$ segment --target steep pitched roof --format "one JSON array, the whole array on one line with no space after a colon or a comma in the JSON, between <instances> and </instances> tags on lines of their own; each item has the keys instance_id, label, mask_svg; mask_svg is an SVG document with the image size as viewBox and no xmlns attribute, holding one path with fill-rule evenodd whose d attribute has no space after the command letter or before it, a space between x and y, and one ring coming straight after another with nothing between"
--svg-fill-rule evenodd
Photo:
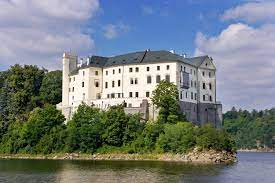
<instances>
[{"instance_id":1,"label":"steep pitched roof","mask_svg":"<svg viewBox=\"0 0 275 183\"><path fill-rule=\"evenodd\" d=\"M162 50L158 51L144 51L129 53L121 55L110 57L95 56L89 57L89 64L85 64L82 66L71 72L71 75L76 74L80 68L81 69L91 67L109 67L119 65L126 65L142 63L154 63L172 61L181 62L197 67L199 67L202 63L209 56L204 56L189 58L184 58L183 56L176 54L170 52L165 50Z\"/></svg>"}]
</instances>

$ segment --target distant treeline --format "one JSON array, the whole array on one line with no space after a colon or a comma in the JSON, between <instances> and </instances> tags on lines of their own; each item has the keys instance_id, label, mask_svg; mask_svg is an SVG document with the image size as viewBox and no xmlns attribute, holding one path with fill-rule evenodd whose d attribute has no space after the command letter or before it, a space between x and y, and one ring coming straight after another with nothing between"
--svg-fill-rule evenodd
<instances>
[{"instance_id":1,"label":"distant treeline","mask_svg":"<svg viewBox=\"0 0 275 183\"><path fill-rule=\"evenodd\" d=\"M133 115L125 114L122 106L114 106L105 111L101 111L94 107L83 104L79 106L77 111L67 125L64 124L65 119L61 112L56 109L55 104L61 102L61 94L62 76L61 71L48 72L35 66L25 66L15 65L8 70L0 73L0 153L32 153L36 154L41 153L56 153L73 152L92 153L96 152L103 153L112 153L116 152L133 153L162 152L184 153L196 147L201 150L206 149L210 149L235 151L235 144L229 134L222 129L216 129L209 124L201 127L196 126L189 122L184 122L185 119L183 115L179 113L178 92L177 87L173 84L162 80L153 93L152 101L160 110L158 119L155 121L149 121L145 123L138 114Z\"/></svg>"},{"instance_id":2,"label":"distant treeline","mask_svg":"<svg viewBox=\"0 0 275 183\"><path fill-rule=\"evenodd\" d=\"M265 148L275 148L275 108L269 110L259 111L254 110L250 112L246 110L237 110L233 107L232 109L224 114L224 125L223 125L227 132L228 132L235 138L236 144L239 149L244 149Z\"/></svg>"}]
</instances>

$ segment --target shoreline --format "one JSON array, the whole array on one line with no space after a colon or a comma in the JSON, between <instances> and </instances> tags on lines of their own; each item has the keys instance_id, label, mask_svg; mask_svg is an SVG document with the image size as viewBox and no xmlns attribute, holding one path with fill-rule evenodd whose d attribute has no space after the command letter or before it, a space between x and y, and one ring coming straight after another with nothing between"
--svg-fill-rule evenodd
<instances>
[{"instance_id":1,"label":"shoreline","mask_svg":"<svg viewBox=\"0 0 275 183\"><path fill-rule=\"evenodd\" d=\"M275 153L275 149L238 149L237 152L266 152Z\"/></svg>"},{"instance_id":2,"label":"shoreline","mask_svg":"<svg viewBox=\"0 0 275 183\"><path fill-rule=\"evenodd\" d=\"M64 153L43 155L39 154L0 154L0 159L31 159L42 160L46 159L53 160L110 160L133 161L153 161L174 162L178 162L196 164L228 164L232 163L237 162L237 158L236 153L229 152L223 151L218 151L211 150L207 151L200 152L196 151L192 151L188 153L184 154L163 153L161 154L152 153L142 154L125 154L121 153L99 154L92 154L70 153Z\"/></svg>"}]
</instances>

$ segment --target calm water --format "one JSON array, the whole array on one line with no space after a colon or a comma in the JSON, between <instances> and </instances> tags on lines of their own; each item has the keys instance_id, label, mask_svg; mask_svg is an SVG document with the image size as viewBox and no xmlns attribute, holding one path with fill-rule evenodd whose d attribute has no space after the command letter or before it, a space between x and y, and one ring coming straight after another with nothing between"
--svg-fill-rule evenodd
<instances>
[{"instance_id":1,"label":"calm water","mask_svg":"<svg viewBox=\"0 0 275 183\"><path fill-rule=\"evenodd\" d=\"M154 162L119 161L74 161L42 160L0 160L0 182L18 182L22 183L27 182L62 182L66 183L73 182L98 182L102 183L107 182L123 182L127 183L138 182L193 182L220 182L224 183L231 182L247 182L252 183L257 182L264 183L266 182L275 183L275 153L239 153L239 162L232 165L216 165L208 166L188 165L180 163Z\"/></svg>"}]
</instances>

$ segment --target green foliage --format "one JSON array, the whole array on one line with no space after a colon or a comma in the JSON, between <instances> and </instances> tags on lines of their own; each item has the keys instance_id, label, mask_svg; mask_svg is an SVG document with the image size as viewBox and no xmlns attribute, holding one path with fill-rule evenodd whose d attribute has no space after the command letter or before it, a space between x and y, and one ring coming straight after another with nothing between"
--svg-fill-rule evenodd
<instances>
[{"instance_id":1,"label":"green foliage","mask_svg":"<svg viewBox=\"0 0 275 183\"><path fill-rule=\"evenodd\" d=\"M201 148L202 149L212 149L223 150L227 150L229 151L234 149L235 147L235 143L231 138L228 133L221 129L217 129L212 126L212 124L207 124L198 129L198 131L196 141L197 146Z\"/></svg>"},{"instance_id":2,"label":"green foliage","mask_svg":"<svg viewBox=\"0 0 275 183\"><path fill-rule=\"evenodd\" d=\"M122 106L112 106L108 111L104 113L103 124L105 130L102 136L104 140L104 143L111 146L119 146L123 145L124 134L125 128L126 130L127 122L128 118L125 113Z\"/></svg>"},{"instance_id":3,"label":"green foliage","mask_svg":"<svg viewBox=\"0 0 275 183\"><path fill-rule=\"evenodd\" d=\"M101 123L102 115L100 111L96 108L90 107L84 104L83 104L79 106L77 111L73 117L73 119L68 123L67 132L66 147L66 151L73 152L73 151L90 152L95 152L95 151L102 143L101 134L102 136L103 131L103 127Z\"/></svg>"},{"instance_id":4,"label":"green foliage","mask_svg":"<svg viewBox=\"0 0 275 183\"><path fill-rule=\"evenodd\" d=\"M152 98L151 98L154 105L156 105L159 109L159 121L163 123L174 123L174 124L181 120L184 120L184 116L180 113L179 98L178 100L179 96L178 90L176 85L167 81L163 80L162 79L153 92Z\"/></svg>"},{"instance_id":5,"label":"green foliage","mask_svg":"<svg viewBox=\"0 0 275 183\"><path fill-rule=\"evenodd\" d=\"M254 110L250 112L241 110L237 111L234 107L232 109L224 114L224 129L233 136L236 141L236 144L238 148L250 149L255 148L275 148L275 143L272 137L275 137L275 109L273 109L262 111L258 111Z\"/></svg>"},{"instance_id":6,"label":"green foliage","mask_svg":"<svg viewBox=\"0 0 275 183\"><path fill-rule=\"evenodd\" d=\"M192 149L196 144L196 130L193 124L189 122L180 122L176 124L166 124L164 128L164 133L161 134L158 139L157 144L157 148L165 152L184 153L188 150Z\"/></svg>"},{"instance_id":7,"label":"green foliage","mask_svg":"<svg viewBox=\"0 0 275 183\"><path fill-rule=\"evenodd\" d=\"M56 71L52 71L46 74L42 81L42 83L40 89L40 97L41 101L44 105L46 103L53 104L57 104L61 102L62 98L62 72L58 70Z\"/></svg>"}]
</instances>

